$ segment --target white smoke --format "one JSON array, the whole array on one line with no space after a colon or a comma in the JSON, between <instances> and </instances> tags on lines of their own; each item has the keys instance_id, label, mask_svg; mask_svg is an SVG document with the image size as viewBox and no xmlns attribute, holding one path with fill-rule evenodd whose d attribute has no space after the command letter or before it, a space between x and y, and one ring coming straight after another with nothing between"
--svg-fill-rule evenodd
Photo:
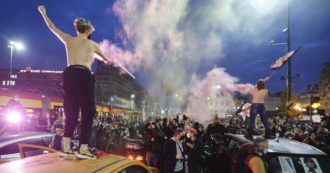
<instances>
[{"instance_id":1,"label":"white smoke","mask_svg":"<svg viewBox=\"0 0 330 173\"><path fill-rule=\"evenodd\" d=\"M245 85L237 85L238 79L229 75L223 68L214 69L207 74L205 79L198 79L192 76L206 66L210 67L225 56L222 49L223 45L223 39L253 37L265 32L274 21L274 16L281 12L282 7L285 3L274 0L267 1L257 0L246 1L228 0L210 0L206 1L192 0L117 0L109 10L113 11L119 19L122 25L122 29L118 34L122 41L121 46L116 45L107 40L101 41L101 47L108 55L112 57L132 71L143 70L150 86L146 86L153 95L179 94L184 96L192 92L192 96L189 97L190 105L198 105L204 101L205 97L214 97L216 94L212 87L214 85L220 85L223 90L219 91L221 99L224 103L232 104L232 99L230 93L238 88L246 88ZM202 115L203 110L205 115L209 115L211 109L205 107L205 109L193 110L195 115ZM259 36L249 42L260 42Z\"/></svg>"},{"instance_id":2,"label":"white smoke","mask_svg":"<svg viewBox=\"0 0 330 173\"><path fill-rule=\"evenodd\" d=\"M199 79L196 75L193 76L191 82L190 94L189 98L188 112L192 112L193 117L201 122L205 122L210 119L210 115L214 115L216 114L221 117L226 114L230 114L234 104L233 99L232 93L236 91L241 93L246 94L251 91L254 85L248 84L238 84L238 78L232 76L227 73L224 68L215 68L210 71L207 74L203 79Z\"/></svg>"}]
</instances>

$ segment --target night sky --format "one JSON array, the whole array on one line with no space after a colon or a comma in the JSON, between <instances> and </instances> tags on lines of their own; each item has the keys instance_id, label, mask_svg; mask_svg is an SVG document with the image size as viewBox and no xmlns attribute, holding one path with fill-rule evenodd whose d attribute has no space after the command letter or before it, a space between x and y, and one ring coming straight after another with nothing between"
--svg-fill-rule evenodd
<instances>
[{"instance_id":1,"label":"night sky","mask_svg":"<svg viewBox=\"0 0 330 173\"><path fill-rule=\"evenodd\" d=\"M115 34L123 27L115 14L111 11L111 7L114 1L108 0L49 0L45 1L29 0L2 0L0 3L0 63L0 68L9 68L9 57L10 49L7 47L9 40L20 40L25 43L27 49L23 52L14 52L14 68L23 68L30 66L35 69L63 70L66 65L65 51L62 43L49 31L44 22L37 9L38 4L44 4L47 10L47 13L50 18L61 30L75 36L75 33L72 22L76 17L83 17L89 19L93 24L97 31L93 34L93 39L97 42L107 39L119 44L120 40ZM296 93L306 92L307 85L318 81L320 69L324 63L330 61L330 0L291 0L291 45L292 49L302 46L302 48L295 56L292 60L292 72L294 76L297 72L302 75L298 78L293 80L293 86ZM269 40L276 40L280 42L286 41L286 34L282 33L282 29L286 27L286 15L285 10L281 15L277 15L271 25L267 26L269 29L256 34L244 36L226 31L219 33L223 41L223 51L224 57L215 64L208 64L195 73L204 74L214 66L222 67L226 68L228 73L239 78L241 82L249 82L253 83L259 78L266 76L270 74L269 66L280 56L286 53L286 46L269 46ZM285 86L285 81L279 79L286 74L286 68L281 68L271 80L268 85L272 93L282 90ZM135 74L141 83L145 85L145 78L143 72L137 71Z\"/></svg>"}]
</instances>

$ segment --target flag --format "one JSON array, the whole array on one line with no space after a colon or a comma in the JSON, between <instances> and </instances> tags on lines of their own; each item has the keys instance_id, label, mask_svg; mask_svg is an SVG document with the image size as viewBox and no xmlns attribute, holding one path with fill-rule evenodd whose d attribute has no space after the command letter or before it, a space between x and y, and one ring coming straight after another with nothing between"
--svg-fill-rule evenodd
<instances>
[{"instance_id":1,"label":"flag","mask_svg":"<svg viewBox=\"0 0 330 173\"><path fill-rule=\"evenodd\" d=\"M283 56L277 59L275 63L270 67L273 70L277 70L281 68L288 60L290 58L294 56L294 54L302 47L300 47L297 49L289 52Z\"/></svg>"}]
</instances>

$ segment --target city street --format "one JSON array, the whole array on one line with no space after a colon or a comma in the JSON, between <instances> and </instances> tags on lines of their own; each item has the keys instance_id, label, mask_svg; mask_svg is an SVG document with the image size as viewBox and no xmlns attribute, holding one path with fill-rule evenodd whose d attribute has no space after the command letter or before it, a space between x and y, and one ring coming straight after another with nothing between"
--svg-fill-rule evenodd
<instances>
[{"instance_id":1,"label":"city street","mask_svg":"<svg viewBox=\"0 0 330 173\"><path fill-rule=\"evenodd\" d=\"M330 0L311 0L209 0L205 1L191 0L153 0L149 1L129 0L40 1L4 0L1 2L0 55L0 172L41 173L75 172L154 173L240 173L248 172L259 173L326 173L330 171Z\"/></svg>"}]
</instances>

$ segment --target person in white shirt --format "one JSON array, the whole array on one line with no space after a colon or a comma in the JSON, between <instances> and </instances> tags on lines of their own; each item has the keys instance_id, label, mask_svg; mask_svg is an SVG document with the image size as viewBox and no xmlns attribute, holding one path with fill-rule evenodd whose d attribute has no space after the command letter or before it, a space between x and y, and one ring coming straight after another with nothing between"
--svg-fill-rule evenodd
<instances>
[{"instance_id":1,"label":"person in white shirt","mask_svg":"<svg viewBox=\"0 0 330 173\"><path fill-rule=\"evenodd\" d=\"M241 118L243 121L244 122L248 123L249 121L250 112L250 108L252 104L247 102L243 104L240 112L238 113L241 117Z\"/></svg>"},{"instance_id":2,"label":"person in white shirt","mask_svg":"<svg viewBox=\"0 0 330 173\"><path fill-rule=\"evenodd\" d=\"M265 87L265 81L268 79L262 79L257 81L256 87L251 90L252 97L252 104L250 108L250 112L249 123L248 132L246 136L246 137L251 138L252 138L252 135L255 129L255 120L257 115L259 114L260 117L265 129L265 138L272 138L272 136L270 134L270 128L268 118L266 114L265 104L265 100L268 95L268 91Z\"/></svg>"},{"instance_id":3,"label":"person in white shirt","mask_svg":"<svg viewBox=\"0 0 330 173\"><path fill-rule=\"evenodd\" d=\"M91 153L87 144L89 140L92 128L93 118L96 112L95 97L94 89L95 79L91 72L91 68L94 58L94 54L99 55L105 63L110 63L110 58L103 54L98 44L91 40L90 41L91 35L94 29L90 21L80 18L74 20L74 26L78 36L72 36L59 30L48 17L44 6L40 5L38 9L49 29L62 41L65 46L66 51L67 67L63 73L64 106L64 111L66 116L64 136L62 142L62 156L67 157L74 156L70 146L70 142L78 122L79 111L81 110L81 123L80 146L79 154L76 156L82 158L95 158L95 156Z\"/></svg>"}]
</instances>

